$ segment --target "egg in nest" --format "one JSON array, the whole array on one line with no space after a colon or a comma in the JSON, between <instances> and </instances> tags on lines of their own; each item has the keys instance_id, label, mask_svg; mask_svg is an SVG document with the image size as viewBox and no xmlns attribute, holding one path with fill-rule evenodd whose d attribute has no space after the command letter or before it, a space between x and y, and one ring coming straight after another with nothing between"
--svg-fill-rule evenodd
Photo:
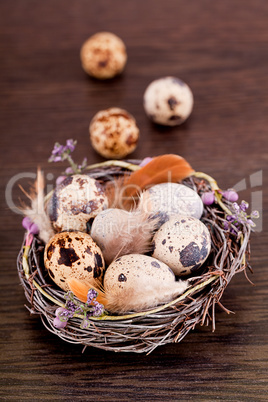
<instances>
[{"instance_id":1,"label":"egg in nest","mask_svg":"<svg viewBox=\"0 0 268 402\"><path fill-rule=\"evenodd\" d=\"M45 266L51 278L59 287L65 291L69 290L67 280L71 277L78 279L83 282L89 283L93 280L101 280L103 276L104 266L104 260L100 249L89 235L85 233L77 231L69 232L65 231L54 235L47 244L45 249L44 258Z\"/></svg>"},{"instance_id":2,"label":"egg in nest","mask_svg":"<svg viewBox=\"0 0 268 402\"><path fill-rule=\"evenodd\" d=\"M105 272L104 281L104 286L107 303L107 309L112 312L121 313L129 311L143 311L144 309L151 308L161 303L166 303L185 291L188 285L187 281L176 281L175 276L171 269L164 263L156 259L149 256L138 254L130 254L118 258L111 263Z\"/></svg>"},{"instance_id":3,"label":"egg in nest","mask_svg":"<svg viewBox=\"0 0 268 402\"><path fill-rule=\"evenodd\" d=\"M153 246L154 250L152 256L167 264L173 271L177 275L186 275L197 272L209 255L211 248L211 240L209 231L205 225L199 220L193 217L179 215L172 218L161 226L154 236L153 241Z\"/></svg>"},{"instance_id":4,"label":"egg in nest","mask_svg":"<svg viewBox=\"0 0 268 402\"><path fill-rule=\"evenodd\" d=\"M179 214L182 215L189 216L200 219L203 213L203 203L196 191L184 185L176 183L169 182L155 185L143 192L140 199L139 208L158 216L160 220L160 224L162 224L172 217Z\"/></svg>"},{"instance_id":5,"label":"egg in nest","mask_svg":"<svg viewBox=\"0 0 268 402\"><path fill-rule=\"evenodd\" d=\"M48 206L48 212L54 228L58 232L65 230L72 230L87 231L87 223L90 219L95 217L98 213L108 207L108 201L103 188L98 181L86 175L76 174L78 175L69 176L55 189Z\"/></svg>"}]
</instances>

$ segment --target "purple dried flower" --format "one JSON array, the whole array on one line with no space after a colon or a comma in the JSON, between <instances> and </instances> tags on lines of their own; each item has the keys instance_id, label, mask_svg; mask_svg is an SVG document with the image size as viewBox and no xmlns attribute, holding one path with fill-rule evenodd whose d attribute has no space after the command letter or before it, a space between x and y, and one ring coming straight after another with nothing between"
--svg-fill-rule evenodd
<instances>
[{"instance_id":1,"label":"purple dried flower","mask_svg":"<svg viewBox=\"0 0 268 402\"><path fill-rule=\"evenodd\" d=\"M247 223L252 227L255 227L256 225L251 219L247 219Z\"/></svg>"},{"instance_id":2,"label":"purple dried flower","mask_svg":"<svg viewBox=\"0 0 268 402\"><path fill-rule=\"evenodd\" d=\"M53 162L58 162L63 161L63 160L62 156L56 156L53 158Z\"/></svg>"},{"instance_id":3,"label":"purple dried flower","mask_svg":"<svg viewBox=\"0 0 268 402\"><path fill-rule=\"evenodd\" d=\"M81 324L81 328L87 329L90 325L89 317L102 315L104 311L104 306L95 300L98 294L94 289L90 289L88 293L87 303L83 304L75 298L73 293L69 291L64 296L66 300L65 308L58 308L56 311L56 316L62 321L66 321L70 318L74 316L75 314L79 314L85 316Z\"/></svg>"},{"instance_id":4,"label":"purple dried flower","mask_svg":"<svg viewBox=\"0 0 268 402\"><path fill-rule=\"evenodd\" d=\"M62 154L62 153L64 150L64 146L59 144L60 143L55 143L54 148L52 151L52 155L58 155Z\"/></svg>"},{"instance_id":5,"label":"purple dried flower","mask_svg":"<svg viewBox=\"0 0 268 402\"><path fill-rule=\"evenodd\" d=\"M235 202L232 204L234 212L233 215L228 215L226 216L226 220L223 224L224 229L228 230L228 228L230 229L230 233L236 234L240 231L241 227L241 225L246 224L248 224L252 227L256 226L254 222L249 218L256 218L260 217L258 211L253 211L249 216L246 212L247 208L248 210L249 205L246 201L242 201L240 205L239 205Z\"/></svg>"},{"instance_id":6,"label":"purple dried flower","mask_svg":"<svg viewBox=\"0 0 268 402\"><path fill-rule=\"evenodd\" d=\"M250 216L252 217L250 218L259 218L259 216L260 216L258 211L254 210L256 211L252 211Z\"/></svg>"},{"instance_id":7,"label":"purple dried flower","mask_svg":"<svg viewBox=\"0 0 268 402\"><path fill-rule=\"evenodd\" d=\"M93 315L97 317L102 315L104 311L104 306L98 302L96 301L94 301Z\"/></svg>"},{"instance_id":8,"label":"purple dried flower","mask_svg":"<svg viewBox=\"0 0 268 402\"><path fill-rule=\"evenodd\" d=\"M84 329L86 329L90 327L90 321L87 320L87 316L86 319L85 317L81 324L81 328Z\"/></svg>"},{"instance_id":9,"label":"purple dried flower","mask_svg":"<svg viewBox=\"0 0 268 402\"><path fill-rule=\"evenodd\" d=\"M237 201L239 197L237 193L233 190L227 190L222 193L222 196L227 200L231 202L235 202Z\"/></svg>"},{"instance_id":10,"label":"purple dried flower","mask_svg":"<svg viewBox=\"0 0 268 402\"><path fill-rule=\"evenodd\" d=\"M70 167L69 167L65 169L65 173L68 174L73 174L74 172L72 168Z\"/></svg>"},{"instance_id":11,"label":"purple dried flower","mask_svg":"<svg viewBox=\"0 0 268 402\"><path fill-rule=\"evenodd\" d=\"M56 185L58 186L65 180L66 176L59 176L56 180Z\"/></svg>"},{"instance_id":12,"label":"purple dried flower","mask_svg":"<svg viewBox=\"0 0 268 402\"><path fill-rule=\"evenodd\" d=\"M215 197L214 192L206 192L202 194L201 198L204 204L208 206L208 205L212 205L215 201Z\"/></svg>"},{"instance_id":13,"label":"purple dried flower","mask_svg":"<svg viewBox=\"0 0 268 402\"><path fill-rule=\"evenodd\" d=\"M94 299L96 298L98 294L95 290L91 288L92 289L89 289L87 296L87 304L91 304L93 300Z\"/></svg>"},{"instance_id":14,"label":"purple dried flower","mask_svg":"<svg viewBox=\"0 0 268 402\"><path fill-rule=\"evenodd\" d=\"M240 205L240 209L244 212L246 212L247 208L248 210L249 204L245 201L243 200Z\"/></svg>"},{"instance_id":15,"label":"purple dried flower","mask_svg":"<svg viewBox=\"0 0 268 402\"><path fill-rule=\"evenodd\" d=\"M68 300L66 303L65 307L70 313L75 314L73 313L77 312L77 306L72 300Z\"/></svg>"},{"instance_id":16,"label":"purple dried flower","mask_svg":"<svg viewBox=\"0 0 268 402\"><path fill-rule=\"evenodd\" d=\"M225 230L228 230L229 229L229 225L227 221L224 221L223 226Z\"/></svg>"},{"instance_id":17,"label":"purple dried flower","mask_svg":"<svg viewBox=\"0 0 268 402\"><path fill-rule=\"evenodd\" d=\"M81 173L82 170L86 168L87 164L87 160L85 157L81 165L78 166L73 160L71 156L71 154L75 149L77 142L72 139L68 139L65 146L58 144L60 143L55 143L54 148L50 157L48 160L50 162L58 162L67 160L70 163L70 167L66 169L66 173L69 174L77 173L77 174Z\"/></svg>"},{"instance_id":18,"label":"purple dried flower","mask_svg":"<svg viewBox=\"0 0 268 402\"><path fill-rule=\"evenodd\" d=\"M233 227L231 227L230 232L231 233L235 235L237 235L238 231L239 230L237 230Z\"/></svg>"},{"instance_id":19,"label":"purple dried flower","mask_svg":"<svg viewBox=\"0 0 268 402\"><path fill-rule=\"evenodd\" d=\"M237 212L241 211L240 210L240 209L239 205L235 202L234 201L233 206L234 210Z\"/></svg>"},{"instance_id":20,"label":"purple dried flower","mask_svg":"<svg viewBox=\"0 0 268 402\"><path fill-rule=\"evenodd\" d=\"M72 140L74 139L69 139L66 141L66 145L65 149L69 149L71 153L72 152L73 152L76 146L76 141Z\"/></svg>"}]
</instances>

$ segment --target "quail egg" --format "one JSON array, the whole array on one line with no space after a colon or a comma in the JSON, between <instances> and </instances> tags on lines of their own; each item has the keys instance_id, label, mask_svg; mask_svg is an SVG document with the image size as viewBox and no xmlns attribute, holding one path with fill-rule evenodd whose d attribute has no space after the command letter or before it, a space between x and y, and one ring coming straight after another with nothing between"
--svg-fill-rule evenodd
<instances>
[{"instance_id":1,"label":"quail egg","mask_svg":"<svg viewBox=\"0 0 268 402\"><path fill-rule=\"evenodd\" d=\"M155 233L153 240L153 248L154 250L152 256L167 264L177 276L194 273L198 270L208 257L211 249L211 239L209 231L205 225L199 220L193 217L177 215L162 225L160 229Z\"/></svg>"},{"instance_id":2,"label":"quail egg","mask_svg":"<svg viewBox=\"0 0 268 402\"><path fill-rule=\"evenodd\" d=\"M184 292L187 287L187 281L175 281L175 276L173 272L165 263L161 262L156 259L149 256L137 254L130 254L118 258L110 264L105 273L104 280L104 286L105 292L108 302L107 309L113 312L140 311L169 301L174 297Z\"/></svg>"},{"instance_id":3,"label":"quail egg","mask_svg":"<svg viewBox=\"0 0 268 402\"><path fill-rule=\"evenodd\" d=\"M162 125L173 126L181 124L188 118L192 111L193 105L193 95L191 90L187 84L181 80L175 77L164 77L151 82L144 94L144 106L147 116L154 122Z\"/></svg>"},{"instance_id":4,"label":"quail egg","mask_svg":"<svg viewBox=\"0 0 268 402\"><path fill-rule=\"evenodd\" d=\"M86 175L81 175L77 174L66 178L55 190L48 206L48 211L54 228L57 232L65 230L72 230L87 231L87 223L90 219L95 217L98 213L108 207L108 201L103 188L98 181Z\"/></svg>"},{"instance_id":5,"label":"quail egg","mask_svg":"<svg viewBox=\"0 0 268 402\"><path fill-rule=\"evenodd\" d=\"M132 115L125 110L114 107L108 109L99 111L93 118L90 123L89 130L91 143L94 149L101 155L106 158L119 159L124 157L131 153L136 149L139 137L139 130L137 126L136 121Z\"/></svg>"},{"instance_id":6,"label":"quail egg","mask_svg":"<svg viewBox=\"0 0 268 402\"><path fill-rule=\"evenodd\" d=\"M182 184L167 182L169 183L162 183L154 186L142 193L138 207L159 217L160 221L160 225L167 221L171 217L178 214L195 217L195 218L200 219L203 213L203 203L197 192Z\"/></svg>"},{"instance_id":7,"label":"quail egg","mask_svg":"<svg viewBox=\"0 0 268 402\"><path fill-rule=\"evenodd\" d=\"M82 66L85 72L98 79L109 79L119 74L123 71L127 60L126 48L124 42L116 35L110 32L98 32L85 41L80 51L80 55Z\"/></svg>"},{"instance_id":8,"label":"quail egg","mask_svg":"<svg viewBox=\"0 0 268 402\"><path fill-rule=\"evenodd\" d=\"M104 268L104 260L100 249L88 234L79 231L67 232L67 231L56 234L47 244L45 249L44 258L45 266L51 278L59 287L65 291L69 290L67 282L68 277L72 277L84 281L90 281L92 278L100 280L102 279Z\"/></svg>"}]
</instances>

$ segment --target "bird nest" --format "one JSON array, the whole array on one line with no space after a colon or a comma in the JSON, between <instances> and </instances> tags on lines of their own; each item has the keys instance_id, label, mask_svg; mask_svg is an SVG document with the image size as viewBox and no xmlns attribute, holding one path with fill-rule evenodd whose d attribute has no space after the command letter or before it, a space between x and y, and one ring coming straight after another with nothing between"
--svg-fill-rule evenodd
<instances>
[{"instance_id":1,"label":"bird nest","mask_svg":"<svg viewBox=\"0 0 268 402\"><path fill-rule=\"evenodd\" d=\"M232 207L232 203L219 197L217 202L209 206L204 205L204 213L201 219L209 230L212 242L211 252L203 267L202 272L189 278L190 285L184 293L170 302L139 313L130 312L124 315L104 315L100 317L90 317L90 325L86 328L81 328L82 317L78 314L69 319L68 324L65 328L57 329L53 324L56 309L65 304L65 293L52 282L44 266L44 243L35 235L29 247L26 243L26 234L17 261L17 266L20 280L29 304L28 309L32 314L39 314L44 325L47 329L64 340L70 343L99 348L109 351L122 352L150 353L157 347L168 343L179 342L193 329L198 325L211 325L215 331L215 309L216 305L220 306L225 312L230 313L220 302L224 291L235 274L242 272L247 276L246 269L251 269L248 262L250 256L249 243L251 228L247 222L241 222L239 231L235 233L231 230L226 229L226 214ZM108 162L90 168L89 175L102 182L112 179L128 172L139 161L131 161L130 163L116 162L110 166ZM181 182L192 189L200 195L218 188L215 181L205 174L196 173Z\"/></svg>"}]
</instances>

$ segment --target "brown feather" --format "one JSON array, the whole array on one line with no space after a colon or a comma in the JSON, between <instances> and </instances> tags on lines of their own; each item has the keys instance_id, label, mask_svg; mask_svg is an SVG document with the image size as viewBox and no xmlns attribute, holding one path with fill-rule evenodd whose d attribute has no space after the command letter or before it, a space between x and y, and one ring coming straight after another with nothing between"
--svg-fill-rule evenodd
<instances>
[{"instance_id":1,"label":"brown feather","mask_svg":"<svg viewBox=\"0 0 268 402\"><path fill-rule=\"evenodd\" d=\"M71 291L78 299L85 303L87 300L87 296L89 289L93 288L98 294L97 298L96 299L97 301L105 306L107 305L107 301L104 290L103 291L102 285L92 278L92 281L83 282L73 277L68 277L67 280L68 285Z\"/></svg>"},{"instance_id":2,"label":"brown feather","mask_svg":"<svg viewBox=\"0 0 268 402\"><path fill-rule=\"evenodd\" d=\"M179 182L194 172L194 171L187 161L183 158L177 155L171 154L166 154L153 158L150 162L140 169L132 173L124 182L124 192L121 191L121 197L125 197L122 202L124 208L128 209L132 207L136 197L143 190L153 185L165 182Z\"/></svg>"}]
</instances>

